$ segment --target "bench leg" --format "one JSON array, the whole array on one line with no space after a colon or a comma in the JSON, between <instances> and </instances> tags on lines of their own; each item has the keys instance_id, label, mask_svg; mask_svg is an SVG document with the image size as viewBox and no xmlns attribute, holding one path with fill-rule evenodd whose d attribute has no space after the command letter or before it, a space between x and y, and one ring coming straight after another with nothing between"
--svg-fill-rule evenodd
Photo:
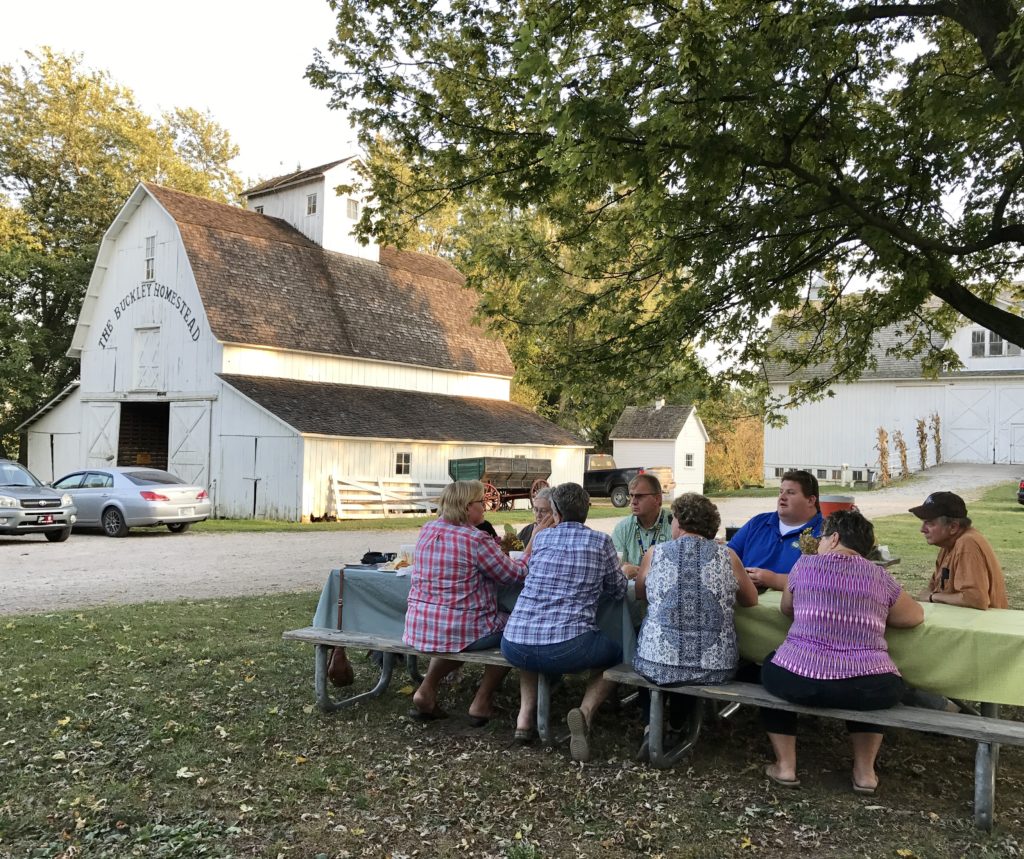
<instances>
[{"instance_id":1,"label":"bench leg","mask_svg":"<svg viewBox=\"0 0 1024 859\"><path fill-rule=\"evenodd\" d=\"M377 683L373 689L338 701L332 699L327 687L327 669L330 646L317 644L315 648L315 691L318 707L325 712L331 712L350 707L364 699L379 697L389 686L392 674L394 661L394 654L387 652L383 653L381 673Z\"/></svg>"},{"instance_id":2,"label":"bench leg","mask_svg":"<svg viewBox=\"0 0 1024 859\"><path fill-rule=\"evenodd\" d=\"M550 717L551 697L551 691L547 676L543 673L538 673L537 686L537 712L536 716L538 736L543 743L552 744L552 734Z\"/></svg>"},{"instance_id":3,"label":"bench leg","mask_svg":"<svg viewBox=\"0 0 1024 859\"><path fill-rule=\"evenodd\" d=\"M988 831L992 828L994 816L995 780L999 756L999 744L989 743L978 743L975 764L975 822L977 827ZM981 703L981 712L984 717L999 718L999 704Z\"/></svg>"},{"instance_id":4,"label":"bench leg","mask_svg":"<svg viewBox=\"0 0 1024 859\"><path fill-rule=\"evenodd\" d=\"M651 689L651 697L649 745L650 759L653 766L659 769L666 769L675 765L679 759L694 747L699 736L703 721L703 701L699 699L693 700L689 715L686 734L674 748L666 752L664 748L664 693L659 689Z\"/></svg>"}]
</instances>

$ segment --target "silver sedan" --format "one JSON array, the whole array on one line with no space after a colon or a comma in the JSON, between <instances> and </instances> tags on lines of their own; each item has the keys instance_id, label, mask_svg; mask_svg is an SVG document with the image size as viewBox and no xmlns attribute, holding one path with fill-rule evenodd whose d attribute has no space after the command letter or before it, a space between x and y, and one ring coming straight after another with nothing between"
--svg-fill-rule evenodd
<instances>
[{"instance_id":1,"label":"silver sedan","mask_svg":"<svg viewBox=\"0 0 1024 859\"><path fill-rule=\"evenodd\" d=\"M125 537L131 527L166 525L171 532L184 532L194 523L207 519L212 511L206 488L196 485L190 485L167 471L142 467L88 468L71 473L54 482L52 487L71 494L78 509L77 527L100 527L109 537Z\"/></svg>"}]
</instances>

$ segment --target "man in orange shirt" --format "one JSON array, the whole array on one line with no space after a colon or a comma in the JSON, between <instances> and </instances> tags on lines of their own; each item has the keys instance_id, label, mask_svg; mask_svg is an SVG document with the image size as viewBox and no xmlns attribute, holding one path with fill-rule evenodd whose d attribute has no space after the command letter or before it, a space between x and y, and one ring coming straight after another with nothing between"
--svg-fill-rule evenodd
<instances>
[{"instance_id":1,"label":"man in orange shirt","mask_svg":"<svg viewBox=\"0 0 1024 859\"><path fill-rule=\"evenodd\" d=\"M928 543L939 548L935 571L927 589L916 597L922 601L969 607L984 610L990 608L1008 608L1007 595L1003 572L990 544L971 524L964 501L960 496L950 492L938 492L930 494L923 504L909 510L922 521L921 531Z\"/></svg>"}]
</instances>

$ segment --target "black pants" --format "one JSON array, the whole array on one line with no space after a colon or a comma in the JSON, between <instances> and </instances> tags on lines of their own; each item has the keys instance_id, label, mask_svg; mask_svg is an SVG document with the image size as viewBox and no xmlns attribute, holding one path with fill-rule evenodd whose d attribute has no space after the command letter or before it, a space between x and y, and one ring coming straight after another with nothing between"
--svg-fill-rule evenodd
<instances>
[{"instance_id":1,"label":"black pants","mask_svg":"<svg viewBox=\"0 0 1024 859\"><path fill-rule=\"evenodd\" d=\"M769 657L762 666L762 684L767 691L790 702L813 707L829 707L868 711L890 708L901 701L905 688L902 678L894 673L860 676L837 680L820 680L797 675L771 662ZM761 721L768 733L796 736L797 713L767 708L761 708ZM883 733L881 726L859 721L847 721L847 730L851 733Z\"/></svg>"}]
</instances>

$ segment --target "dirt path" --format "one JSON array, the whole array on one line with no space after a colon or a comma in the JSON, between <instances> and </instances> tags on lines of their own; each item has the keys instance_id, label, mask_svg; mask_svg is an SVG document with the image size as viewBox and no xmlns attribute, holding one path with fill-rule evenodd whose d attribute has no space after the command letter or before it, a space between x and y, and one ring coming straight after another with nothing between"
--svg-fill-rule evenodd
<instances>
[{"instance_id":1,"label":"dirt path","mask_svg":"<svg viewBox=\"0 0 1024 859\"><path fill-rule=\"evenodd\" d=\"M400 544L415 542L415 528L395 531L175 535L156 529L134 531L128 539L111 539L98 534L78 534L63 544L49 544L41 537L0 539L0 615L65 610L91 605L218 597L321 589L330 569L359 559L366 550L396 551ZM861 495L857 502L868 517L902 513L932 492L940 489L960 492L970 503L988 485L1024 477L1024 470L1013 466L980 466L946 465L932 470L909 486ZM769 498L737 498L718 501L724 525L741 524L753 515L773 508ZM591 523L600 530L611 531L617 519L596 519Z\"/></svg>"}]
</instances>

